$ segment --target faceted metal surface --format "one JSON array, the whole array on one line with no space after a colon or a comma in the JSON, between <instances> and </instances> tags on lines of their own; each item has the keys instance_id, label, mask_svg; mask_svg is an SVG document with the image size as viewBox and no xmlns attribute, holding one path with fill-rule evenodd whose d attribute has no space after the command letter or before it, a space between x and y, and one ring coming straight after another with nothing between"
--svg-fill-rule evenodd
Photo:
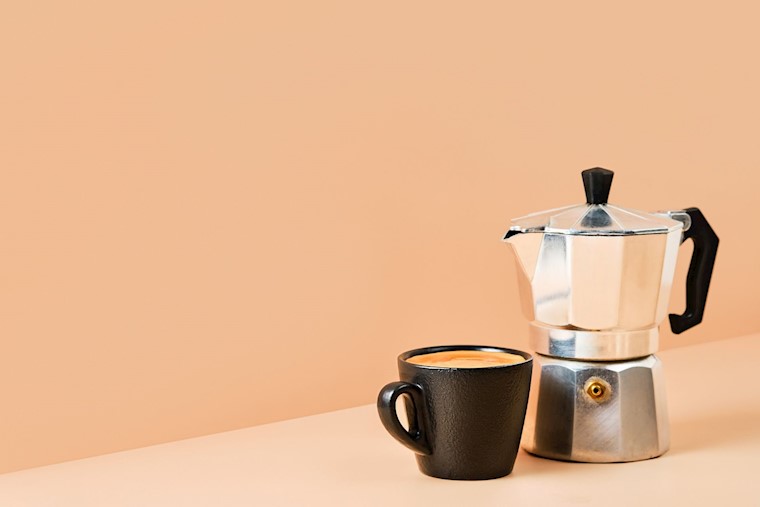
<instances>
[{"instance_id":1,"label":"faceted metal surface","mask_svg":"<svg viewBox=\"0 0 760 507\"><path fill-rule=\"evenodd\" d=\"M534 358L534 376L522 444L527 451L540 456L560 460L587 462L622 462L642 460L659 456L669 449L669 433L664 380L661 362L653 355L639 360L613 363L589 362L556 359L536 354Z\"/></svg>"},{"instance_id":2,"label":"faceted metal surface","mask_svg":"<svg viewBox=\"0 0 760 507\"><path fill-rule=\"evenodd\" d=\"M520 232L541 232L557 234L582 235L621 235L644 234L661 234L673 231L680 227L678 218L670 216L667 212L661 213L651 213L604 203L606 204L584 204L554 209L531 214L514 219L507 236Z\"/></svg>"},{"instance_id":3,"label":"faceted metal surface","mask_svg":"<svg viewBox=\"0 0 760 507\"><path fill-rule=\"evenodd\" d=\"M552 459L588 462L617 462L643 460L661 455L668 449L669 439L664 380L660 361L652 354L658 347L658 326L666 316L677 255L683 232L690 226L690 216L680 211L651 214L604 204L565 207L516 219L505 238L515 252L523 311L530 321L531 345L537 353L534 360L534 377L522 445L529 452Z\"/></svg>"},{"instance_id":4,"label":"faceted metal surface","mask_svg":"<svg viewBox=\"0 0 760 507\"><path fill-rule=\"evenodd\" d=\"M654 330L666 316L679 245L681 241L683 222L667 219L676 225L672 231L664 234L642 234L599 236L540 233L524 233L511 236L506 240L515 253L518 269L518 281L524 314L536 327L550 327L568 331L587 331L599 333L599 351L586 356L564 355L559 357L598 359L623 359L645 355L654 351L647 347L635 347L635 353L608 343L607 337L615 335L618 341L625 340L625 332L641 335L641 330ZM551 353L545 349L537 349L538 352Z\"/></svg>"}]
</instances>

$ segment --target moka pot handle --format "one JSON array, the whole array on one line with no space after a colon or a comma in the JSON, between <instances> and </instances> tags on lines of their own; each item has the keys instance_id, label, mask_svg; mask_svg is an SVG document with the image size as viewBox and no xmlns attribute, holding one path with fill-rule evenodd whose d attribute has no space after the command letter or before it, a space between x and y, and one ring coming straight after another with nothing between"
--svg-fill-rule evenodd
<instances>
[{"instance_id":1,"label":"moka pot handle","mask_svg":"<svg viewBox=\"0 0 760 507\"><path fill-rule=\"evenodd\" d=\"M703 316L709 287L716 257L719 239L699 209L694 207L683 210L691 218L691 226L683 232L683 240L692 239L694 247L686 281L686 310L682 315L674 314L669 315L670 326L674 334L679 334L701 323Z\"/></svg>"}]
</instances>

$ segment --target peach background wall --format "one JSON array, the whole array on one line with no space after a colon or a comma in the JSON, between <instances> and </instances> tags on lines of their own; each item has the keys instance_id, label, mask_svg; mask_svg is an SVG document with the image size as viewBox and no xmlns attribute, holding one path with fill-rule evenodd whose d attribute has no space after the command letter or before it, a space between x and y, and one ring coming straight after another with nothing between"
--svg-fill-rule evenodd
<instances>
[{"instance_id":1,"label":"peach background wall","mask_svg":"<svg viewBox=\"0 0 760 507\"><path fill-rule=\"evenodd\" d=\"M752 2L641 2L623 5L608 2L322 2L6 2L0 20L0 245L0 472L373 402L377 389L395 375L395 354L412 346L458 342L527 346L511 256L499 239L513 216L583 200L579 171L598 164L617 171L610 201L645 210L699 206L723 239L704 324L678 337L663 333L664 348L723 339L760 330L756 291L760 284L758 218L760 85L758 11ZM683 282L690 246L683 246L672 309L683 307Z\"/></svg>"}]
</instances>

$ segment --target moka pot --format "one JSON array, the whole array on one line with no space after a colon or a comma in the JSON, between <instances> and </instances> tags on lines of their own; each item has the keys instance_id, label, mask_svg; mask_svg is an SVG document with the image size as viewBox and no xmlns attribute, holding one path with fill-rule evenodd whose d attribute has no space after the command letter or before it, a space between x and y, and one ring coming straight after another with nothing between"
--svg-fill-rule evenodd
<instances>
[{"instance_id":1,"label":"moka pot","mask_svg":"<svg viewBox=\"0 0 760 507\"><path fill-rule=\"evenodd\" d=\"M669 315L672 332L679 333L701 323L719 240L698 208L649 213L607 203L614 172L599 167L582 172L587 203L549 210L514 219L504 239L515 253L523 312L530 321L529 331L531 347L537 352L532 393L522 445L531 453L554 459L591 462L633 461L659 456L669 448L669 436L664 382L660 360L654 354L658 348L660 324L666 317L679 246L687 238L695 242L686 285L687 307L683 315Z\"/></svg>"}]
</instances>

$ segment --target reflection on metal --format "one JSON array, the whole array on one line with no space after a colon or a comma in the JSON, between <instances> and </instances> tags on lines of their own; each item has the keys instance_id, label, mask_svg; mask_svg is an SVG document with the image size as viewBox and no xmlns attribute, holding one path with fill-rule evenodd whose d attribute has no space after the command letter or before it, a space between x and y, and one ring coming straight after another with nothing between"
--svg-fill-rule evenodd
<instances>
[{"instance_id":1,"label":"reflection on metal","mask_svg":"<svg viewBox=\"0 0 760 507\"><path fill-rule=\"evenodd\" d=\"M655 353L658 349L659 337L658 328L654 326L649 328L631 331L622 330L616 331L592 331L562 327L558 328L547 326L534 322L529 326L529 335L531 348L541 354L557 357L588 360L611 360L642 357Z\"/></svg>"},{"instance_id":2,"label":"reflection on metal","mask_svg":"<svg viewBox=\"0 0 760 507\"><path fill-rule=\"evenodd\" d=\"M681 220L667 212L649 213L605 203L606 204L584 204L559 208L527 215L513 220L507 236L511 236L516 233L550 233L574 235L625 235L660 234L682 229L676 222Z\"/></svg>"},{"instance_id":3,"label":"reflection on metal","mask_svg":"<svg viewBox=\"0 0 760 507\"><path fill-rule=\"evenodd\" d=\"M535 328L558 330L553 336L562 336L558 340L567 340L565 331L576 331L576 338L585 341L584 350L594 348L612 351L613 357L600 350L590 351L585 355L578 355L572 350L557 349L561 357L595 359L621 359L646 355L657 349L656 328L666 315L678 249L681 239L682 222L672 221L677 225L671 233L622 236L576 236L564 234L549 234L529 233L512 236L506 241L515 252L520 273L520 288L524 311ZM627 340L638 340L646 335L647 344L620 345ZM537 344L537 352L555 354ZM538 336L541 332L533 331L531 335ZM587 332L582 338L577 332ZM597 333L598 339L587 333ZM597 341L592 347L588 344Z\"/></svg>"},{"instance_id":4,"label":"reflection on metal","mask_svg":"<svg viewBox=\"0 0 760 507\"><path fill-rule=\"evenodd\" d=\"M532 454L555 459L586 462L618 462L644 460L664 454L670 446L664 383L661 361L654 355L638 360L621 362L585 362L551 358L536 354L534 358L533 392L530 399L522 446Z\"/></svg>"},{"instance_id":5,"label":"reflection on metal","mask_svg":"<svg viewBox=\"0 0 760 507\"><path fill-rule=\"evenodd\" d=\"M649 213L601 203L565 207L516 218L504 238L515 254L523 312L530 321L530 343L535 352L532 388L522 446L531 453L554 459L589 462L617 462L642 460L662 455L669 447L669 438L664 380L660 361L653 355L658 348L658 326L666 317L678 251L685 230L691 226L690 216L681 210Z\"/></svg>"}]
</instances>

